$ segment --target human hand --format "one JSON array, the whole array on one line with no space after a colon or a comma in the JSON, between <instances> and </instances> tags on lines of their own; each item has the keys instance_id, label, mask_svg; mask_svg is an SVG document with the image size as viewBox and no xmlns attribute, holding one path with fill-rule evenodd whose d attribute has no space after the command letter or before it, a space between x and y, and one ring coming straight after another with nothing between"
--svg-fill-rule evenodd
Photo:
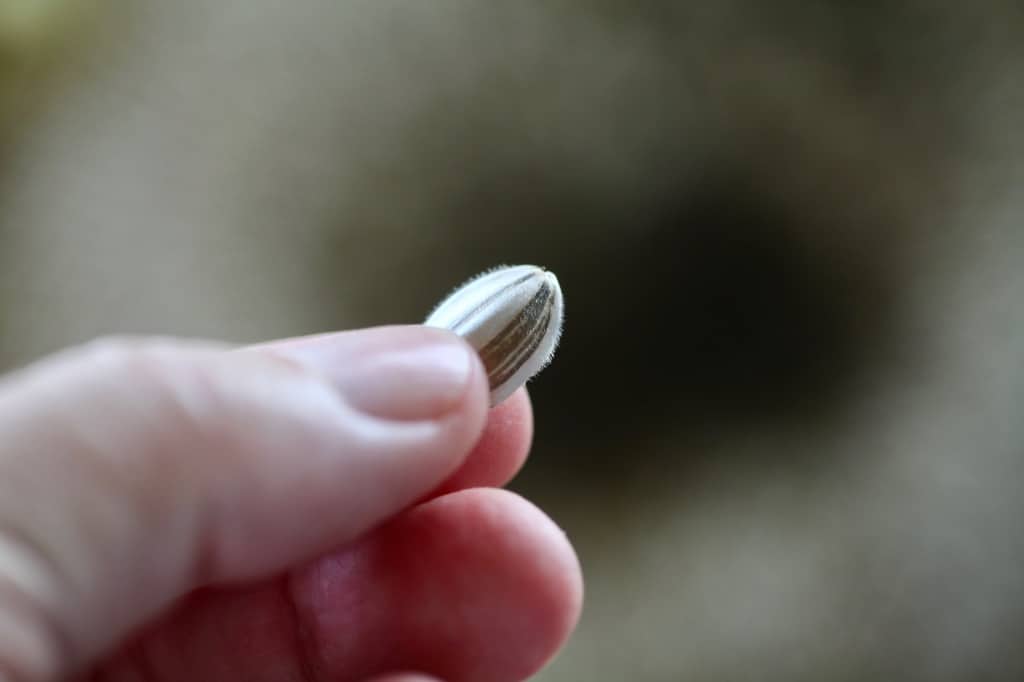
<instances>
[{"instance_id":1,"label":"human hand","mask_svg":"<svg viewBox=\"0 0 1024 682\"><path fill-rule=\"evenodd\" d=\"M488 411L486 378L476 356L461 340L445 331L414 326L381 328L299 339L239 350L169 340L104 342L62 353L0 382L0 682L29 682L68 679L188 682L306 682L360 680L407 669L453 681L520 681L539 669L564 642L578 618L582 589L578 563L563 533L541 512L514 494L492 488L508 482L525 458L533 431L525 390Z\"/></svg>"}]
</instances>

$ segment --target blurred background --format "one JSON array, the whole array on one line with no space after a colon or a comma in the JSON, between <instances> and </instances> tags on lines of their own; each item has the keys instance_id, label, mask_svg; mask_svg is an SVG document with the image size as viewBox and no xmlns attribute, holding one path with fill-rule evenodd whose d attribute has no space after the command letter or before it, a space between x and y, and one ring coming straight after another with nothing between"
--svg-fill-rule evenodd
<instances>
[{"instance_id":1,"label":"blurred background","mask_svg":"<svg viewBox=\"0 0 1024 682\"><path fill-rule=\"evenodd\" d=\"M535 454L514 485L563 525L580 552L589 592L579 634L538 679L545 681L1024 680L1024 230L1024 7L1011 0L851 2L540 0L500 3L477 0L0 0L0 368L9 369L70 344L113 333L153 333L247 341L374 324L418 322L447 291L476 272L499 263L537 263L557 272L566 295L567 329L556 361L530 388L538 415Z\"/></svg>"}]
</instances>

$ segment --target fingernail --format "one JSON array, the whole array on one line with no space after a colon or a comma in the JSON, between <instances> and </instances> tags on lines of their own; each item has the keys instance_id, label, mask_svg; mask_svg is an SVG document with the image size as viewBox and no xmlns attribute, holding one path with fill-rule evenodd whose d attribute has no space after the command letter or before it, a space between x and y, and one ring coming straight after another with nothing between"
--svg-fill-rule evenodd
<instances>
[{"instance_id":1,"label":"fingernail","mask_svg":"<svg viewBox=\"0 0 1024 682\"><path fill-rule=\"evenodd\" d=\"M417 327L391 327L329 335L264 347L325 375L351 406L362 412L379 418L408 421L433 419L443 416L460 404L469 387L476 362L472 351L463 341L451 334Z\"/></svg>"}]
</instances>

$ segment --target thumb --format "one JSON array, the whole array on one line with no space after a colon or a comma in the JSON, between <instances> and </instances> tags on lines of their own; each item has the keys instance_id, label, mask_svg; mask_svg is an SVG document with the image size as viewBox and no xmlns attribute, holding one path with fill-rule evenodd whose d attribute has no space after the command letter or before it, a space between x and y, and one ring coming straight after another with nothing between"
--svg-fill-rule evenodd
<instances>
[{"instance_id":1,"label":"thumb","mask_svg":"<svg viewBox=\"0 0 1024 682\"><path fill-rule=\"evenodd\" d=\"M243 580L270 574L355 537L428 492L456 468L480 435L488 412L486 380L475 354L460 340L444 331L417 327L391 327L329 335L235 352L175 341L102 342L49 359L0 383L0 680L51 680L76 670L187 591L208 583Z\"/></svg>"}]
</instances>

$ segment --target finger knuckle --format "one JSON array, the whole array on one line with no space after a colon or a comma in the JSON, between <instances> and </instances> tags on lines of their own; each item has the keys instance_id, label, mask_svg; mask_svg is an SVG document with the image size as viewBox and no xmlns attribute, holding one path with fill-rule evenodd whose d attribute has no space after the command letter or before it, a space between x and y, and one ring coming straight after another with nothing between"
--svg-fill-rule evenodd
<instances>
[{"instance_id":1,"label":"finger knuckle","mask_svg":"<svg viewBox=\"0 0 1024 682\"><path fill-rule=\"evenodd\" d=\"M209 376L214 373L204 354L167 339L128 337L117 336L99 339L83 346L79 352L79 362L101 389L99 393L110 397L130 413L145 411L161 418L146 420L156 424L171 424L180 437L192 435L207 426L201 416L206 411L197 409L197 405L208 405L215 397L214 383Z\"/></svg>"}]
</instances>

